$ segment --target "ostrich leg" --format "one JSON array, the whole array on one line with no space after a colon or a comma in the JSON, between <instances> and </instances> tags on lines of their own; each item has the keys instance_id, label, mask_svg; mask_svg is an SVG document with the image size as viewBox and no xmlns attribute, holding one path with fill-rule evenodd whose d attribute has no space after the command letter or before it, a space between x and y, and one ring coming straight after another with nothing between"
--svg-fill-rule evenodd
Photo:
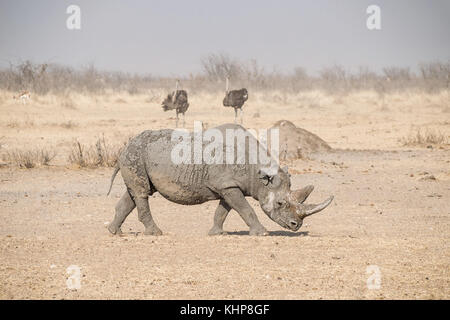
<instances>
[{"instance_id":1,"label":"ostrich leg","mask_svg":"<svg viewBox=\"0 0 450 320\"><path fill-rule=\"evenodd\" d=\"M178 128L179 117L178 112L177 110L176 112L176 128Z\"/></svg>"},{"instance_id":2,"label":"ostrich leg","mask_svg":"<svg viewBox=\"0 0 450 320\"><path fill-rule=\"evenodd\" d=\"M243 109L241 106L240 111L240 123L242 126L243 122Z\"/></svg>"},{"instance_id":3,"label":"ostrich leg","mask_svg":"<svg viewBox=\"0 0 450 320\"><path fill-rule=\"evenodd\" d=\"M237 108L235 107L234 109L235 113L235 117L234 122L236 125L237 121Z\"/></svg>"},{"instance_id":4,"label":"ostrich leg","mask_svg":"<svg viewBox=\"0 0 450 320\"><path fill-rule=\"evenodd\" d=\"M185 128L185 113L183 113L183 128Z\"/></svg>"}]
</instances>

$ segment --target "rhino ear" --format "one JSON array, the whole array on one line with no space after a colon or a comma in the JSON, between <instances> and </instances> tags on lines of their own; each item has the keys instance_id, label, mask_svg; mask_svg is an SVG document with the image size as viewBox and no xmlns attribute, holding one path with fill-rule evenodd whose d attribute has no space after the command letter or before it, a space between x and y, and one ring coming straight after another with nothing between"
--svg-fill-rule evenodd
<instances>
[{"instance_id":1,"label":"rhino ear","mask_svg":"<svg viewBox=\"0 0 450 320\"><path fill-rule=\"evenodd\" d=\"M290 178L291 176L290 172L289 174L288 166L285 166L280 169Z\"/></svg>"},{"instance_id":2,"label":"rhino ear","mask_svg":"<svg viewBox=\"0 0 450 320\"><path fill-rule=\"evenodd\" d=\"M273 179L273 175L270 175L267 169L263 168L260 168L258 172L259 179L263 180L264 185L266 185L267 186L272 180Z\"/></svg>"}]
</instances>

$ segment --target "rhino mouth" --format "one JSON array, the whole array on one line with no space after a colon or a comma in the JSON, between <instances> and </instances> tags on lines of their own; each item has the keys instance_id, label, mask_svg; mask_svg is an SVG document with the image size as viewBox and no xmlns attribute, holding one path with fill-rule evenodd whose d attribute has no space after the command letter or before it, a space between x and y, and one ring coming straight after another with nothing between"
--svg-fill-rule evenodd
<instances>
[{"instance_id":1,"label":"rhino mouth","mask_svg":"<svg viewBox=\"0 0 450 320\"><path fill-rule=\"evenodd\" d=\"M291 219L287 221L282 221L281 219L273 220L281 226L292 231L298 231L303 224L303 219L319 212L323 210L330 205L334 198L335 197L331 196L323 202L316 204L307 204L303 203L306 199L306 198L312 190L309 187L306 197L301 198L301 202L296 202L294 205L297 217L296 219Z\"/></svg>"},{"instance_id":2,"label":"rhino mouth","mask_svg":"<svg viewBox=\"0 0 450 320\"><path fill-rule=\"evenodd\" d=\"M288 229L295 232L299 230L301 228L302 224L303 223L298 223L297 226L290 226L286 228Z\"/></svg>"},{"instance_id":3,"label":"rhino mouth","mask_svg":"<svg viewBox=\"0 0 450 320\"><path fill-rule=\"evenodd\" d=\"M283 219L277 217L272 214L268 215L271 219L272 220L282 227L288 230L293 231L297 231L301 228L302 224L302 220L298 221L297 219L292 219L288 221L284 221Z\"/></svg>"}]
</instances>

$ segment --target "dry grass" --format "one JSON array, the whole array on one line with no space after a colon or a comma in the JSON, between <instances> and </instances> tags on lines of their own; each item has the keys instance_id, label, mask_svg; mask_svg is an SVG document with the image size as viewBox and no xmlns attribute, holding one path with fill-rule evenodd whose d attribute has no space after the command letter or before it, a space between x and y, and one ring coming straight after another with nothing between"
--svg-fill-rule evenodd
<instances>
[{"instance_id":1,"label":"dry grass","mask_svg":"<svg viewBox=\"0 0 450 320\"><path fill-rule=\"evenodd\" d=\"M56 156L56 152L53 150L43 149L21 150L17 149L15 150L9 151L3 156L3 160L10 164L16 165L21 168L27 168L27 169L45 165L49 165L50 161Z\"/></svg>"},{"instance_id":2,"label":"dry grass","mask_svg":"<svg viewBox=\"0 0 450 320\"><path fill-rule=\"evenodd\" d=\"M12 119L3 124L5 125L5 126L9 128L31 128L36 126L36 123L32 120L28 118L26 120L22 121L16 119Z\"/></svg>"},{"instance_id":3,"label":"dry grass","mask_svg":"<svg viewBox=\"0 0 450 320\"><path fill-rule=\"evenodd\" d=\"M289 119L297 125L317 134L335 148L397 148L402 145L411 146L443 145L449 142L449 126L441 122L447 117L440 111L450 107L448 91L429 94L415 90L392 93L386 93L382 102L375 91L369 90L337 95L318 90L302 91L291 93L280 90L253 90L245 106L244 125L250 128L270 127L276 120ZM98 94L92 93L84 94L68 90L65 95L48 94L42 95L34 94L31 102L26 105L16 103L12 98L12 92L0 90L0 96L7 99L0 117L0 138L3 146L0 155L14 148L25 150L35 145L50 148L58 146L58 156L52 164L73 167L106 167L114 165L118 152L123 146L122 142L144 130L170 128L175 127L174 114L162 112L160 97L166 96L168 91L163 88L144 91L145 93L131 95L123 91L106 91ZM222 107L223 92L191 92L191 88L183 84L188 91L190 106L186 116L186 129L192 130L193 120L200 120L210 128L233 120L233 111ZM63 108L61 104L66 96L76 103L76 109ZM353 135L354 130L361 130L359 135ZM107 143L101 138L104 132ZM400 123L393 130L392 124ZM410 130L411 122L415 126Z\"/></svg>"},{"instance_id":4,"label":"dry grass","mask_svg":"<svg viewBox=\"0 0 450 320\"><path fill-rule=\"evenodd\" d=\"M256 60L243 61L224 54L211 54L200 60L203 71L181 78L182 82L190 88L190 92L211 91L223 91L225 76L230 76L233 86L250 88L252 92L258 90L279 90L292 93L314 89L336 94L343 94L365 90L376 90L381 97L388 93L410 89L418 89L424 92L437 92L450 89L450 61L439 61L419 64L419 72L414 72L409 68L386 66L382 72L375 72L364 66L360 66L357 70L351 70L339 65L334 65L322 68L317 75L310 75L300 66L293 69L288 72L272 71L265 70ZM47 64L36 64L28 61L0 69L0 88L13 91L29 90L34 94L42 95L51 94L65 95L70 91L86 94L102 94L108 90L125 92L129 95L141 94L158 88L173 89L177 77L156 77L149 75L135 75L118 72L110 72L97 70L93 65L76 69L51 63ZM75 108L75 103L70 97L66 97L62 104L65 108ZM79 101L75 100L78 106Z\"/></svg>"},{"instance_id":5,"label":"dry grass","mask_svg":"<svg viewBox=\"0 0 450 320\"><path fill-rule=\"evenodd\" d=\"M79 126L78 125L78 124L70 120L69 121L60 123L59 126L61 126L63 128L68 129L72 129Z\"/></svg>"},{"instance_id":6,"label":"dry grass","mask_svg":"<svg viewBox=\"0 0 450 320\"><path fill-rule=\"evenodd\" d=\"M92 168L97 167L114 167L120 154L120 153L125 145L125 143L114 145L107 143L104 137L98 139L94 145L87 146L83 145L77 140L72 147L68 160L70 164L73 164L79 167L88 167Z\"/></svg>"},{"instance_id":7,"label":"dry grass","mask_svg":"<svg viewBox=\"0 0 450 320\"><path fill-rule=\"evenodd\" d=\"M75 103L70 95L64 95L61 99L61 105L63 108L72 109L72 110L76 109L76 107Z\"/></svg>"},{"instance_id":8,"label":"dry grass","mask_svg":"<svg viewBox=\"0 0 450 320\"><path fill-rule=\"evenodd\" d=\"M411 132L408 136L401 138L400 141L403 146L415 146L436 145L443 145L448 144L448 137L440 131L436 131L428 129L428 128L423 131L419 128L416 132Z\"/></svg>"}]
</instances>

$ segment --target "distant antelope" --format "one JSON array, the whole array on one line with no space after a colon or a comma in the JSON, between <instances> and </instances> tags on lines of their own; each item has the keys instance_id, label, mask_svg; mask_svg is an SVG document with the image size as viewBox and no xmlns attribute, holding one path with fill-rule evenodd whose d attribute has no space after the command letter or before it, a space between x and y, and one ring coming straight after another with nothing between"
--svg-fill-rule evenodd
<instances>
[{"instance_id":1,"label":"distant antelope","mask_svg":"<svg viewBox=\"0 0 450 320\"><path fill-rule=\"evenodd\" d=\"M175 90L170 95L169 93L167 97L162 103L162 107L164 111L176 109L176 127L178 127L179 113L183 114L183 128L185 125L185 113L189 107L187 91L183 90L178 90L179 81L177 79Z\"/></svg>"},{"instance_id":2,"label":"distant antelope","mask_svg":"<svg viewBox=\"0 0 450 320\"><path fill-rule=\"evenodd\" d=\"M30 92L28 91L23 91L17 96L13 96L13 99L18 100L20 100L24 105L30 100L31 96Z\"/></svg>"},{"instance_id":3,"label":"distant antelope","mask_svg":"<svg viewBox=\"0 0 450 320\"><path fill-rule=\"evenodd\" d=\"M242 107L247 100L248 98L248 93L247 89L243 88L239 90L233 90L229 91L229 79L227 76L226 81L226 88L225 97L223 100L223 105L226 107L233 107L235 112L235 118L234 122L236 123L237 119L237 111L239 108L240 112L240 122L242 125L243 119L243 111Z\"/></svg>"}]
</instances>

